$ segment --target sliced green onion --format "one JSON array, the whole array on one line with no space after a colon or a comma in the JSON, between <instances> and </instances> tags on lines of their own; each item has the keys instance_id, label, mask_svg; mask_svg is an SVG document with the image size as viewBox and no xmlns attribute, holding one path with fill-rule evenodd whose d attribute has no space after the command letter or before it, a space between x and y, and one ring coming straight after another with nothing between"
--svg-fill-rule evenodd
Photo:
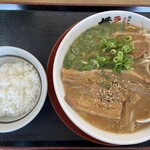
<instances>
[{"instance_id":1,"label":"sliced green onion","mask_svg":"<svg viewBox=\"0 0 150 150\"><path fill-rule=\"evenodd\" d=\"M132 43L133 38L130 34L126 35L122 35L115 37L111 36L113 32L122 31L122 27L126 28L125 27L125 25L124 25L119 28L114 24L108 24L110 23L106 24L102 27L98 28L99 29L101 34L97 33L93 35L89 31L81 36L80 36L79 40L75 41L75 45L72 45L69 49L69 54L68 52L64 61L64 67L69 68L80 70L104 69L111 69L117 73L122 71L123 70L127 70L132 69L133 64L134 62L134 58L130 56L132 55L131 51L134 50L134 46ZM92 42L86 42L86 40L90 40ZM89 52L91 51L93 52L90 56ZM81 42L81 45L83 41L84 45L84 46L80 45ZM96 38L91 39L92 37L93 36ZM99 41L99 43L96 42Z\"/></svg>"},{"instance_id":2,"label":"sliced green onion","mask_svg":"<svg viewBox=\"0 0 150 150\"><path fill-rule=\"evenodd\" d=\"M117 63L118 62L118 58L116 57L114 57L113 60L114 63Z\"/></svg>"},{"instance_id":3,"label":"sliced green onion","mask_svg":"<svg viewBox=\"0 0 150 150\"><path fill-rule=\"evenodd\" d=\"M131 67L131 64L129 63L125 63L124 66L128 71Z\"/></svg>"},{"instance_id":4,"label":"sliced green onion","mask_svg":"<svg viewBox=\"0 0 150 150\"><path fill-rule=\"evenodd\" d=\"M75 54L79 54L79 50L74 48L72 48L72 52Z\"/></svg>"},{"instance_id":5,"label":"sliced green onion","mask_svg":"<svg viewBox=\"0 0 150 150\"><path fill-rule=\"evenodd\" d=\"M99 68L99 64L98 61L94 60L93 61L94 66L96 66L96 68Z\"/></svg>"},{"instance_id":6,"label":"sliced green onion","mask_svg":"<svg viewBox=\"0 0 150 150\"><path fill-rule=\"evenodd\" d=\"M125 58L124 62L124 66L126 70L132 69L131 68L134 62L134 60L132 56L129 57L129 56Z\"/></svg>"},{"instance_id":7,"label":"sliced green onion","mask_svg":"<svg viewBox=\"0 0 150 150\"><path fill-rule=\"evenodd\" d=\"M103 48L102 51L104 54L106 52L106 48Z\"/></svg>"},{"instance_id":8,"label":"sliced green onion","mask_svg":"<svg viewBox=\"0 0 150 150\"><path fill-rule=\"evenodd\" d=\"M105 62L107 59L104 57L102 57L98 55L96 55L96 59L100 62Z\"/></svg>"},{"instance_id":9,"label":"sliced green onion","mask_svg":"<svg viewBox=\"0 0 150 150\"><path fill-rule=\"evenodd\" d=\"M105 47L107 44L107 40L106 39L102 39L100 42L100 46L103 47Z\"/></svg>"},{"instance_id":10,"label":"sliced green onion","mask_svg":"<svg viewBox=\"0 0 150 150\"><path fill-rule=\"evenodd\" d=\"M132 49L131 45L126 45L121 48L121 49L124 53L128 53L132 51L133 47Z\"/></svg>"},{"instance_id":11,"label":"sliced green onion","mask_svg":"<svg viewBox=\"0 0 150 150\"><path fill-rule=\"evenodd\" d=\"M122 61L123 59L124 54L123 53L122 51L118 51L117 55L117 59L118 61Z\"/></svg>"},{"instance_id":12,"label":"sliced green onion","mask_svg":"<svg viewBox=\"0 0 150 150\"><path fill-rule=\"evenodd\" d=\"M82 61L84 60L80 61L84 64L88 64L88 62L86 61Z\"/></svg>"},{"instance_id":13,"label":"sliced green onion","mask_svg":"<svg viewBox=\"0 0 150 150\"><path fill-rule=\"evenodd\" d=\"M110 41L110 43L109 41L107 46L111 49L114 48L116 48L116 47L115 43Z\"/></svg>"},{"instance_id":14,"label":"sliced green onion","mask_svg":"<svg viewBox=\"0 0 150 150\"><path fill-rule=\"evenodd\" d=\"M105 62L106 60L106 58L104 57L100 57L99 61Z\"/></svg>"},{"instance_id":15,"label":"sliced green onion","mask_svg":"<svg viewBox=\"0 0 150 150\"><path fill-rule=\"evenodd\" d=\"M132 40L132 36L126 36L126 41L131 41Z\"/></svg>"},{"instance_id":16,"label":"sliced green onion","mask_svg":"<svg viewBox=\"0 0 150 150\"><path fill-rule=\"evenodd\" d=\"M109 52L112 54L116 54L116 51L117 50L113 49Z\"/></svg>"},{"instance_id":17,"label":"sliced green onion","mask_svg":"<svg viewBox=\"0 0 150 150\"><path fill-rule=\"evenodd\" d=\"M87 65L89 66L85 66L81 68L79 68L80 71L89 70L95 69L92 67L94 66Z\"/></svg>"},{"instance_id":18,"label":"sliced green onion","mask_svg":"<svg viewBox=\"0 0 150 150\"><path fill-rule=\"evenodd\" d=\"M75 59L75 55L74 54L70 54L68 57L69 60L74 60Z\"/></svg>"},{"instance_id":19,"label":"sliced green onion","mask_svg":"<svg viewBox=\"0 0 150 150\"><path fill-rule=\"evenodd\" d=\"M122 63L116 63L113 69L114 72L119 73L121 72L122 68Z\"/></svg>"}]
</instances>

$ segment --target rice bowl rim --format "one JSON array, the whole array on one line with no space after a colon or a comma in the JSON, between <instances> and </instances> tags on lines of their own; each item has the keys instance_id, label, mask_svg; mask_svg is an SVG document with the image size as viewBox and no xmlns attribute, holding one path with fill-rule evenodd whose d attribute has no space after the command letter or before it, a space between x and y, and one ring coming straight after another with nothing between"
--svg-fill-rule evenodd
<instances>
[{"instance_id":1,"label":"rice bowl rim","mask_svg":"<svg viewBox=\"0 0 150 150\"><path fill-rule=\"evenodd\" d=\"M11 132L19 129L30 123L38 114L42 108L44 104L47 94L48 86L46 73L42 65L37 58L30 53L23 49L17 47L9 46L1 46L0 49L0 57L3 56L10 55L15 57L19 57L26 60L34 66L34 67L37 71L39 75L41 84L41 91L38 102L37 103L33 109L27 115L20 119L14 122L4 123L0 123L0 133L2 133Z\"/></svg>"},{"instance_id":2,"label":"rice bowl rim","mask_svg":"<svg viewBox=\"0 0 150 150\"><path fill-rule=\"evenodd\" d=\"M73 27L66 35L58 47L54 61L53 70L53 79L54 87L56 94L58 100L61 106L65 113L74 124L83 131L92 137L96 139L107 143L121 145L129 145L136 144L144 142L148 140L150 140L150 134L148 134L150 127L145 129L141 131L136 132L132 134L123 134L121 135L112 133L98 129L88 123L79 116L65 101L63 97L65 96L63 85L61 80L60 71L62 67L62 63L65 55L69 47L74 40L75 39L83 32L93 26L97 25L98 21L104 17L120 15L119 16L130 16L134 17L130 24L140 26L136 24L137 22L144 23L140 25L143 26L147 28L145 29L150 29L148 26L150 23L150 19L138 14L127 11L117 11L113 10L115 11L108 11L94 14L82 20Z\"/></svg>"}]
</instances>

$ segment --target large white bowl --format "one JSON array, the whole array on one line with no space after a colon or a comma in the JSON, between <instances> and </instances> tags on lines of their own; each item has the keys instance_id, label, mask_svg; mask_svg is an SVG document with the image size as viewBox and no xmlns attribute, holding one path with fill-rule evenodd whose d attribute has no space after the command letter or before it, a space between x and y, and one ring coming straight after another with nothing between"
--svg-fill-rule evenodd
<instances>
[{"instance_id":1,"label":"large white bowl","mask_svg":"<svg viewBox=\"0 0 150 150\"><path fill-rule=\"evenodd\" d=\"M110 20L113 20L109 22L112 22L118 20L116 19L121 20L118 22L122 22L124 21L128 23L130 23L139 27L142 27L146 29L150 29L150 19L138 14L125 11L109 11L105 12L99 13L86 18L74 26L63 39L57 51L56 56L54 61L53 72L53 76L54 88L59 102L62 108L66 114L76 126L92 137L101 141L113 144L122 145L126 145L137 144L145 141L150 140L150 127L147 128L143 130L130 134L116 134L104 131L96 128L88 123L83 119L65 102L64 97L65 94L63 86L61 79L61 70L63 62L63 60L67 51L74 40L75 39L83 32L87 29L98 24L98 22L102 21L102 18Z\"/></svg>"},{"instance_id":2,"label":"large white bowl","mask_svg":"<svg viewBox=\"0 0 150 150\"><path fill-rule=\"evenodd\" d=\"M10 56L13 58L15 58L16 56L16 63L18 59L18 57L23 59L27 61L33 65L39 74L39 75L41 82L41 92L36 104L34 108L27 114L21 118L18 119L13 121L13 118L12 121L7 121L7 119L6 118L6 122L0 122L0 133L2 133L14 131L23 127L32 121L38 114L42 108L44 104L47 94L47 87L48 89L47 82L47 77L44 69L40 62L39 63L38 59L28 52L22 49L15 47L5 46L1 46L3 47L0 47L0 62L1 64L6 63L11 63L11 61L15 61L14 59L9 59L6 57L8 59L5 59L6 58L2 56ZM1 58L2 58L3 58L2 61Z\"/></svg>"}]
</instances>

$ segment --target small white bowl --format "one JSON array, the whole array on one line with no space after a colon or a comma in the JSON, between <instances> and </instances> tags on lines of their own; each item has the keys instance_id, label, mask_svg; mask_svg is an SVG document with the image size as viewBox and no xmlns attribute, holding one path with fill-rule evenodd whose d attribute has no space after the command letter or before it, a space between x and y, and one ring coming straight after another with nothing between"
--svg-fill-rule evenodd
<instances>
[{"instance_id":1,"label":"small white bowl","mask_svg":"<svg viewBox=\"0 0 150 150\"><path fill-rule=\"evenodd\" d=\"M150 127L146 128L143 130L130 134L118 134L112 133L95 128L95 127L88 123L83 119L68 105L64 99L65 94L63 86L61 79L61 70L64 58L67 51L74 40L83 32L89 28L98 24L102 19L104 20L108 20L111 22L117 21L120 22L126 21L124 22L129 23L139 27L142 27L146 29L150 29L150 19L147 18L141 15L135 13L124 11L109 11L105 12L99 13L86 18L74 26L67 34L62 41L57 51L56 56L54 61L53 72L53 79L55 92L59 102L62 108L66 114L75 125L83 131L92 137L100 141L101 141L112 144L123 145L128 145L141 143L150 140Z\"/></svg>"},{"instance_id":2,"label":"small white bowl","mask_svg":"<svg viewBox=\"0 0 150 150\"><path fill-rule=\"evenodd\" d=\"M4 117L3 120L0 120L0 133L2 133L14 131L23 127L32 121L38 114L42 108L44 104L47 94L48 85L47 84L47 77L44 69L40 62L39 63L38 59L28 52L22 49L15 47L7 46L4 46L0 47L0 64L8 63L21 62L26 61L33 65L34 67L37 71L38 72L41 84L41 89L39 97L35 105L30 112L28 112L25 114L21 116L12 118L11 117L7 118Z\"/></svg>"}]
</instances>

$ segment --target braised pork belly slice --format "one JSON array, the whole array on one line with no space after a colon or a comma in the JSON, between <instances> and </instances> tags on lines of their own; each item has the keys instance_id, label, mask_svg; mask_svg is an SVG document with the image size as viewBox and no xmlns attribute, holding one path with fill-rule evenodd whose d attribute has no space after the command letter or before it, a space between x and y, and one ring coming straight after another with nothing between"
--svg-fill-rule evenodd
<instances>
[{"instance_id":1,"label":"braised pork belly slice","mask_svg":"<svg viewBox=\"0 0 150 150\"><path fill-rule=\"evenodd\" d=\"M125 36L132 36L132 39L133 41L138 40L145 40L148 38L144 35L136 32L116 32L112 34L112 37L116 37L120 36L118 37Z\"/></svg>"},{"instance_id":2,"label":"braised pork belly slice","mask_svg":"<svg viewBox=\"0 0 150 150\"><path fill-rule=\"evenodd\" d=\"M111 77L113 78L109 80L109 82L105 81L107 77L104 73L97 70L89 71L83 71L81 72L73 70L66 69L62 69L62 80L63 80L66 91L65 90L66 94L65 99L68 104L72 107L77 110L82 110L95 115L104 116L108 118L119 119L120 119L122 108L123 101L125 100L122 92L121 91L121 86L117 82L112 79L115 77Z\"/></svg>"},{"instance_id":3,"label":"braised pork belly slice","mask_svg":"<svg viewBox=\"0 0 150 150\"><path fill-rule=\"evenodd\" d=\"M70 94L69 94L65 96L65 99L68 104L73 108L76 110L84 111L88 113L90 113L94 115L102 116L113 119L120 119L122 107L122 103L114 102L103 102L98 99L90 98L88 99L87 97L83 97L79 95L73 96Z\"/></svg>"},{"instance_id":4,"label":"braised pork belly slice","mask_svg":"<svg viewBox=\"0 0 150 150\"><path fill-rule=\"evenodd\" d=\"M136 59L141 57L144 53L149 51L150 47L150 43L149 40L145 39L147 40L136 40L132 42L134 46L134 50L132 51L132 55L133 55L135 59L136 57Z\"/></svg>"},{"instance_id":5,"label":"braised pork belly slice","mask_svg":"<svg viewBox=\"0 0 150 150\"><path fill-rule=\"evenodd\" d=\"M149 84L148 80L145 80L144 78L133 71L122 71L122 73L118 75L114 74L111 70L99 71L101 70L84 71L80 71L68 69L62 69L62 80L64 84L65 92L66 93L65 98L66 102L73 108L76 110L81 110L95 115L102 116L113 119L121 119L121 115L123 107L123 105L126 101L130 102L130 99L132 104L134 104L132 96L133 98L138 91L143 91L143 89L149 92L150 92L150 90L146 90L149 88ZM147 81L147 87L143 87L141 83L146 83ZM143 92L139 92L137 96L142 97ZM138 100L139 102L140 98L138 98L137 102Z\"/></svg>"}]
</instances>

